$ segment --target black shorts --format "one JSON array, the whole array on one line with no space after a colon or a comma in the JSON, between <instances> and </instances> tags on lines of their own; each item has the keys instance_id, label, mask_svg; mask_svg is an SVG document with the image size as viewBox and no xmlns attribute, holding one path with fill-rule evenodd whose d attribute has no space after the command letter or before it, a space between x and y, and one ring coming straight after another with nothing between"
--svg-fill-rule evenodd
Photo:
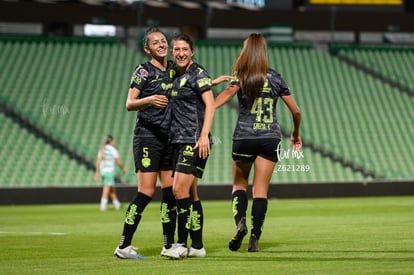
<instances>
[{"instance_id":1,"label":"black shorts","mask_svg":"<svg viewBox=\"0 0 414 275\"><path fill-rule=\"evenodd\" d=\"M179 172L187 174L192 174L198 178L202 178L202 177L208 158L204 159L199 157L199 152L198 148L193 150L194 144L174 144L174 153L173 162L174 172Z\"/></svg>"},{"instance_id":2,"label":"black shorts","mask_svg":"<svg viewBox=\"0 0 414 275\"><path fill-rule=\"evenodd\" d=\"M267 138L265 139L255 139L237 140L233 141L232 158L234 161L247 163L254 162L254 161L258 155L264 158L273 162L278 162L278 150L280 139L271 139Z\"/></svg>"},{"instance_id":3,"label":"black shorts","mask_svg":"<svg viewBox=\"0 0 414 275\"><path fill-rule=\"evenodd\" d=\"M172 170L172 160L173 152L172 148L168 143L168 139L164 139L153 137L138 137L134 136L133 145L133 149L135 165L135 171L148 172L157 172L161 171Z\"/></svg>"}]
</instances>

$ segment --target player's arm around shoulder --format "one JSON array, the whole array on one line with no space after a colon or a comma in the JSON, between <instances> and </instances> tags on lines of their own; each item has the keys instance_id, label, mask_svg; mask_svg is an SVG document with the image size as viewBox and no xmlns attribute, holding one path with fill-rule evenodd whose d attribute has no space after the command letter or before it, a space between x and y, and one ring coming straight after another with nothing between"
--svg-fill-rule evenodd
<instances>
[{"instance_id":1,"label":"player's arm around shoulder","mask_svg":"<svg viewBox=\"0 0 414 275\"><path fill-rule=\"evenodd\" d=\"M215 100L215 108L217 109L223 105L227 103L231 100L234 95L236 95L240 88L239 86L234 84L230 84L227 88L218 95Z\"/></svg>"}]
</instances>

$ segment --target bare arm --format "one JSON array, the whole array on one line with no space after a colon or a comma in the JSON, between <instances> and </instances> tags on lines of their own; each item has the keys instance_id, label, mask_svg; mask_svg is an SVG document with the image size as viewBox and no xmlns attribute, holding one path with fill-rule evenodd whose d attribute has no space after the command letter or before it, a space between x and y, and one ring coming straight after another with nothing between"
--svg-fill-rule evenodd
<instances>
[{"instance_id":1,"label":"bare arm","mask_svg":"<svg viewBox=\"0 0 414 275\"><path fill-rule=\"evenodd\" d=\"M120 159L121 158L115 158L115 161L116 163L123 172L125 174L126 174L126 170L123 164Z\"/></svg>"},{"instance_id":2,"label":"bare arm","mask_svg":"<svg viewBox=\"0 0 414 275\"><path fill-rule=\"evenodd\" d=\"M138 98L140 94L140 90L134 87L135 88L130 88L128 94L126 102L126 109L129 111L135 111L139 110L144 107L149 105L153 105L157 107L163 108L167 106L168 104L168 100L166 96L162 95L155 95L142 98Z\"/></svg>"},{"instance_id":3,"label":"bare arm","mask_svg":"<svg viewBox=\"0 0 414 275\"><path fill-rule=\"evenodd\" d=\"M215 86L223 82L226 82L231 80L232 78L232 76L227 75L223 75L216 78L217 79L212 80L212 86Z\"/></svg>"},{"instance_id":4,"label":"bare arm","mask_svg":"<svg viewBox=\"0 0 414 275\"><path fill-rule=\"evenodd\" d=\"M216 109L229 102L234 95L236 95L240 88L239 86L235 85L229 85L226 89L217 96L215 100L215 107Z\"/></svg>"},{"instance_id":5,"label":"bare arm","mask_svg":"<svg viewBox=\"0 0 414 275\"><path fill-rule=\"evenodd\" d=\"M96 161L95 166L95 173L94 178L97 182L100 178L99 169L100 169L100 165L102 158L102 157L103 156L99 155Z\"/></svg>"},{"instance_id":6,"label":"bare arm","mask_svg":"<svg viewBox=\"0 0 414 275\"><path fill-rule=\"evenodd\" d=\"M213 95L212 90L207 90L209 91L203 92L201 96L206 106L205 109L205 113L204 118L203 127L201 131L200 136L194 148L194 149L199 148L199 157L203 158L207 158L210 153L210 143L209 136L208 136L211 129L214 117L215 110L214 99Z\"/></svg>"},{"instance_id":7,"label":"bare arm","mask_svg":"<svg viewBox=\"0 0 414 275\"><path fill-rule=\"evenodd\" d=\"M300 150L302 146L302 141L300 135L300 129L299 131L301 120L301 112L294 99L291 95L287 96L283 96L281 97L284 102L287 106L292 114L293 122L293 128L290 141L292 147L296 150Z\"/></svg>"}]
</instances>

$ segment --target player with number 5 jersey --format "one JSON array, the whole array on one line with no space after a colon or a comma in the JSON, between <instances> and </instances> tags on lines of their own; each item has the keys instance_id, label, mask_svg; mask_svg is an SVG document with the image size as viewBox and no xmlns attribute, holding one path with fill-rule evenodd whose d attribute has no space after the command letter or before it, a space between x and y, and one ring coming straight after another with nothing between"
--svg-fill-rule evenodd
<instances>
[{"instance_id":1,"label":"player with number 5 jersey","mask_svg":"<svg viewBox=\"0 0 414 275\"><path fill-rule=\"evenodd\" d=\"M168 106L169 102L168 98L172 87L172 83L175 72L175 64L167 59L168 53L168 42L163 32L159 28L149 27L144 35L143 44L145 53L150 56L150 60L136 67L132 76L126 102L127 111L137 111L137 116L133 140L133 151L138 184L138 192L130 203L126 212L121 240L114 253L116 257L124 259L143 259L132 244L132 239L140 222L142 213L154 196L157 180L160 180L162 191L162 199L160 209L164 243L161 252L163 256L168 249L173 248L176 224L176 210L175 199L172 189L172 149L168 144L170 121Z\"/></svg>"}]
</instances>

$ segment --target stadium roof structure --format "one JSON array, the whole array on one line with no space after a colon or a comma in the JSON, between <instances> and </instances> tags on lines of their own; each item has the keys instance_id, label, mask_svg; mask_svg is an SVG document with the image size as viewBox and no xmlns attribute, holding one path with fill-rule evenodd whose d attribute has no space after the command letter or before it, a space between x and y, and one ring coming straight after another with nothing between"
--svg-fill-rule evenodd
<instances>
[{"instance_id":1,"label":"stadium roof structure","mask_svg":"<svg viewBox=\"0 0 414 275\"><path fill-rule=\"evenodd\" d=\"M215 0L148 0L2 0L9 2L29 2L48 3L52 4L59 3L83 3L83 4L99 6L104 5L115 5L113 4L124 6L130 5L134 5L138 4L156 8L164 8L177 7L189 9L198 9L209 8L221 10L239 9L252 10L260 10L261 8L256 5L233 1Z\"/></svg>"}]
</instances>

